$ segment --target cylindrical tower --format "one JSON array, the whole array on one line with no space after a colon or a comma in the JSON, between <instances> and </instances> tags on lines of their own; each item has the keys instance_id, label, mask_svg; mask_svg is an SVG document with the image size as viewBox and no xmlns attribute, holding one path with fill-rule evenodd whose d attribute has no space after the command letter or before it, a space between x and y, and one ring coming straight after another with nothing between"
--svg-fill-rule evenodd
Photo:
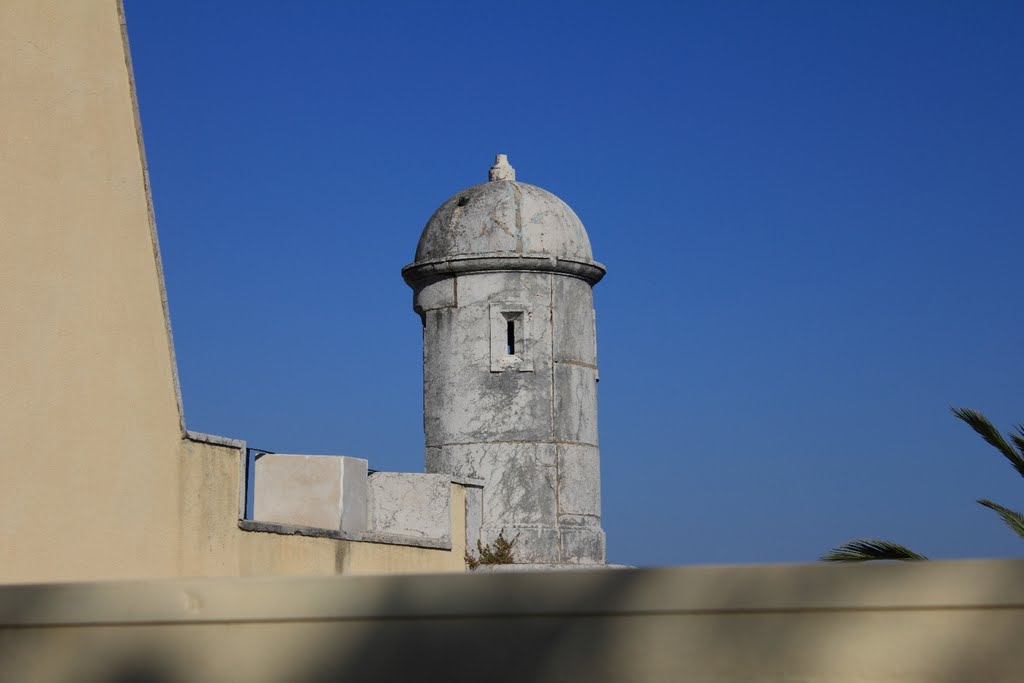
<instances>
[{"instance_id":1,"label":"cylindrical tower","mask_svg":"<svg viewBox=\"0 0 1024 683\"><path fill-rule=\"evenodd\" d=\"M414 289L414 308L423 321L425 471L485 479L480 538L491 543L504 528L506 538L518 537L514 550L517 562L544 564L604 564L605 539L600 520L596 337L592 287L605 275L605 268L593 260L588 236L579 218L563 201L541 188L518 182L504 155L498 155L487 182L461 191L442 204L426 224L418 244L415 261L402 269L403 278Z\"/></svg>"}]
</instances>

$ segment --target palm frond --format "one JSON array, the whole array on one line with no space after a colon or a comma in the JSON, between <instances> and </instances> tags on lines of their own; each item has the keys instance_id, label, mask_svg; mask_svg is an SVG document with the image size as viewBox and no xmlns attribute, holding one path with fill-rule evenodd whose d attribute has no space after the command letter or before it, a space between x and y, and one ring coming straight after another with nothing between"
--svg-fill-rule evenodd
<instances>
[{"instance_id":1,"label":"palm frond","mask_svg":"<svg viewBox=\"0 0 1024 683\"><path fill-rule=\"evenodd\" d=\"M1010 435L1011 440L1014 444L1022 456L1024 456L1024 425L1017 425L1016 429L1018 433Z\"/></svg>"},{"instance_id":2,"label":"palm frond","mask_svg":"<svg viewBox=\"0 0 1024 683\"><path fill-rule=\"evenodd\" d=\"M927 558L901 545L878 539L856 539L834 548L820 558L822 561L839 562L854 562L887 560L912 561L927 560Z\"/></svg>"},{"instance_id":3,"label":"palm frond","mask_svg":"<svg viewBox=\"0 0 1024 683\"><path fill-rule=\"evenodd\" d=\"M1023 477L1024 475L1024 454L1017 453L984 415L977 411L967 408L954 408L949 408L953 414L967 424L987 442L998 450ZM1024 440L1011 437L1019 448L1024 444Z\"/></svg>"},{"instance_id":4,"label":"palm frond","mask_svg":"<svg viewBox=\"0 0 1024 683\"><path fill-rule=\"evenodd\" d=\"M1011 510L986 499L979 499L978 503L996 512L1007 526L1024 539L1024 515L1018 512Z\"/></svg>"}]
</instances>

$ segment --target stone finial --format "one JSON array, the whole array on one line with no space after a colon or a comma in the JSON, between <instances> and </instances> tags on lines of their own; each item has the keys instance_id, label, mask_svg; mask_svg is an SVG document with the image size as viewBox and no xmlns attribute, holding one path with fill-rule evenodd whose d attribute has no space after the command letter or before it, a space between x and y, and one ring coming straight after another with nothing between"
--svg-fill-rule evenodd
<instances>
[{"instance_id":1,"label":"stone finial","mask_svg":"<svg viewBox=\"0 0 1024 683\"><path fill-rule=\"evenodd\" d=\"M497 154L494 165L489 169L489 181L516 181L515 169L508 163L507 155L503 154Z\"/></svg>"}]
</instances>

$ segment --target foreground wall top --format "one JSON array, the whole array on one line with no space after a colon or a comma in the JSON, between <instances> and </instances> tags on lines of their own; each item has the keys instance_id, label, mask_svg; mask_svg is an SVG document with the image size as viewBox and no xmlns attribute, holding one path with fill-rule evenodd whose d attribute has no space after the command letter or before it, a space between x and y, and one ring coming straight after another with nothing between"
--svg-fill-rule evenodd
<instances>
[{"instance_id":1,"label":"foreground wall top","mask_svg":"<svg viewBox=\"0 0 1024 683\"><path fill-rule=\"evenodd\" d=\"M252 681L400 680L444 671L444 680L480 681L481 672L494 672L493 680L563 681L567 680L810 681L1018 681L1024 664L1018 636L1024 620L1024 561L966 561L886 565L837 566L827 565L714 567L450 576L178 581L88 585L0 587L0 652L11 680L129 680L194 681L234 679Z\"/></svg>"}]
</instances>

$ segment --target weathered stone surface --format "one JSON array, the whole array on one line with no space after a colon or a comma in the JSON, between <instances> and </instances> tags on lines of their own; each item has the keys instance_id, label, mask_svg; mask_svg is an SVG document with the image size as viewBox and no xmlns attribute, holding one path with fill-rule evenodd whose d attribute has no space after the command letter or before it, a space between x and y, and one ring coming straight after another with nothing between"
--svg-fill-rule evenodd
<instances>
[{"instance_id":1,"label":"weathered stone surface","mask_svg":"<svg viewBox=\"0 0 1024 683\"><path fill-rule=\"evenodd\" d=\"M524 440L533 441L549 439L551 434L549 354L543 352L550 344L543 313L534 308L532 372L519 372L512 368L504 372L491 372L490 306L478 306L439 309L426 312L424 334L424 392L425 430L428 446L498 440Z\"/></svg>"},{"instance_id":2,"label":"weathered stone surface","mask_svg":"<svg viewBox=\"0 0 1024 683\"><path fill-rule=\"evenodd\" d=\"M570 444L558 444L558 511L560 520L566 515L586 515L600 517L600 475L599 452L596 447Z\"/></svg>"},{"instance_id":3,"label":"weathered stone surface","mask_svg":"<svg viewBox=\"0 0 1024 683\"><path fill-rule=\"evenodd\" d=\"M485 480L482 505L482 525L498 527L502 524L557 525L556 493L555 444L521 442L517 443L491 443L448 446L428 451L427 471L447 473Z\"/></svg>"},{"instance_id":4,"label":"weathered stone surface","mask_svg":"<svg viewBox=\"0 0 1024 683\"><path fill-rule=\"evenodd\" d=\"M258 458L255 463L255 487L253 497L253 516L255 520L355 532L367 531L367 460L341 456L318 455L267 454Z\"/></svg>"},{"instance_id":5,"label":"weathered stone surface","mask_svg":"<svg viewBox=\"0 0 1024 683\"><path fill-rule=\"evenodd\" d=\"M597 366L595 319L592 288L588 283L577 278L558 276L552 276L552 294L554 318L554 361L569 361Z\"/></svg>"},{"instance_id":6,"label":"weathered stone surface","mask_svg":"<svg viewBox=\"0 0 1024 683\"><path fill-rule=\"evenodd\" d=\"M409 536L451 540L451 478L447 475L376 472L369 476L368 499L368 522L370 530L380 532Z\"/></svg>"},{"instance_id":7,"label":"weathered stone surface","mask_svg":"<svg viewBox=\"0 0 1024 683\"><path fill-rule=\"evenodd\" d=\"M600 517L596 515L562 514L559 514L558 519L558 523L560 527L574 527L578 526L593 527L600 527Z\"/></svg>"},{"instance_id":8,"label":"weathered stone surface","mask_svg":"<svg viewBox=\"0 0 1024 683\"><path fill-rule=\"evenodd\" d=\"M465 542L467 550L475 550L480 536L482 525L483 503L483 488L476 486L466 486L466 538Z\"/></svg>"},{"instance_id":9,"label":"weathered stone surface","mask_svg":"<svg viewBox=\"0 0 1024 683\"><path fill-rule=\"evenodd\" d=\"M491 272L466 274L457 277L458 303L460 308L481 305L485 306L492 302L511 302L518 301L531 306L549 308L551 303L550 279L554 276L544 273L512 271L510 272Z\"/></svg>"},{"instance_id":10,"label":"weathered stone surface","mask_svg":"<svg viewBox=\"0 0 1024 683\"><path fill-rule=\"evenodd\" d=\"M504 465L505 461L518 459L535 462L539 465L555 467L557 463L557 449L555 444L544 442L484 442L480 443L452 445L427 449L426 464L427 472L449 474L453 476L480 479L488 483Z\"/></svg>"},{"instance_id":11,"label":"weathered stone surface","mask_svg":"<svg viewBox=\"0 0 1024 683\"><path fill-rule=\"evenodd\" d=\"M419 313L428 310L456 305L455 278L447 278L442 280L432 282L417 288L414 295L414 310Z\"/></svg>"},{"instance_id":12,"label":"weathered stone surface","mask_svg":"<svg viewBox=\"0 0 1024 683\"><path fill-rule=\"evenodd\" d=\"M430 219L423 231L416 253L416 262L451 259L468 255L491 254L541 255L584 261L592 261L590 242L582 223L573 211L556 196L538 187L524 183L503 180L484 183L459 192L443 204Z\"/></svg>"},{"instance_id":13,"label":"weathered stone surface","mask_svg":"<svg viewBox=\"0 0 1024 683\"><path fill-rule=\"evenodd\" d=\"M597 415L597 384L596 369L571 364L559 363L555 365L555 382L554 431L556 440L575 442L598 446Z\"/></svg>"},{"instance_id":14,"label":"weathered stone surface","mask_svg":"<svg viewBox=\"0 0 1024 683\"><path fill-rule=\"evenodd\" d=\"M566 571L599 571L625 569L631 569L636 568L628 565L606 564L574 564L552 563L534 563L532 564L502 564L480 565L471 571L475 574L499 574L508 573Z\"/></svg>"},{"instance_id":15,"label":"weathered stone surface","mask_svg":"<svg viewBox=\"0 0 1024 683\"><path fill-rule=\"evenodd\" d=\"M573 564L603 564L605 560L605 533L598 527L560 527L560 558L562 562Z\"/></svg>"},{"instance_id":16,"label":"weathered stone surface","mask_svg":"<svg viewBox=\"0 0 1024 683\"><path fill-rule=\"evenodd\" d=\"M483 493L483 515L482 520L484 525L513 524L544 524L553 526L557 525L556 495L555 491L556 477L555 468L540 465L535 461L524 459L509 459L504 462L502 467L495 468L495 474L488 482Z\"/></svg>"},{"instance_id":17,"label":"weathered stone surface","mask_svg":"<svg viewBox=\"0 0 1024 683\"><path fill-rule=\"evenodd\" d=\"M444 204L430 220L421 237L415 262L403 269L403 276L415 289L415 308L424 318L424 422L427 472L485 479L479 518L484 542L492 542L502 528L519 536L517 561L533 563L603 562L603 534L600 529L600 492L597 442L596 335L591 287L604 275L603 267L593 261L585 231L572 211L549 193L515 181L512 169L500 157L492 170L492 182L463 191Z\"/></svg>"},{"instance_id":18,"label":"weathered stone surface","mask_svg":"<svg viewBox=\"0 0 1024 683\"><path fill-rule=\"evenodd\" d=\"M516 177L515 170L508 162L507 154L497 154L495 162L489 170L489 181L515 181Z\"/></svg>"},{"instance_id":19,"label":"weathered stone surface","mask_svg":"<svg viewBox=\"0 0 1024 683\"><path fill-rule=\"evenodd\" d=\"M482 543L492 545L502 531L506 540L516 539L512 551L513 558L516 563L544 563L559 562L559 530L554 527L527 527L507 525L500 527L484 527L481 532Z\"/></svg>"}]
</instances>

